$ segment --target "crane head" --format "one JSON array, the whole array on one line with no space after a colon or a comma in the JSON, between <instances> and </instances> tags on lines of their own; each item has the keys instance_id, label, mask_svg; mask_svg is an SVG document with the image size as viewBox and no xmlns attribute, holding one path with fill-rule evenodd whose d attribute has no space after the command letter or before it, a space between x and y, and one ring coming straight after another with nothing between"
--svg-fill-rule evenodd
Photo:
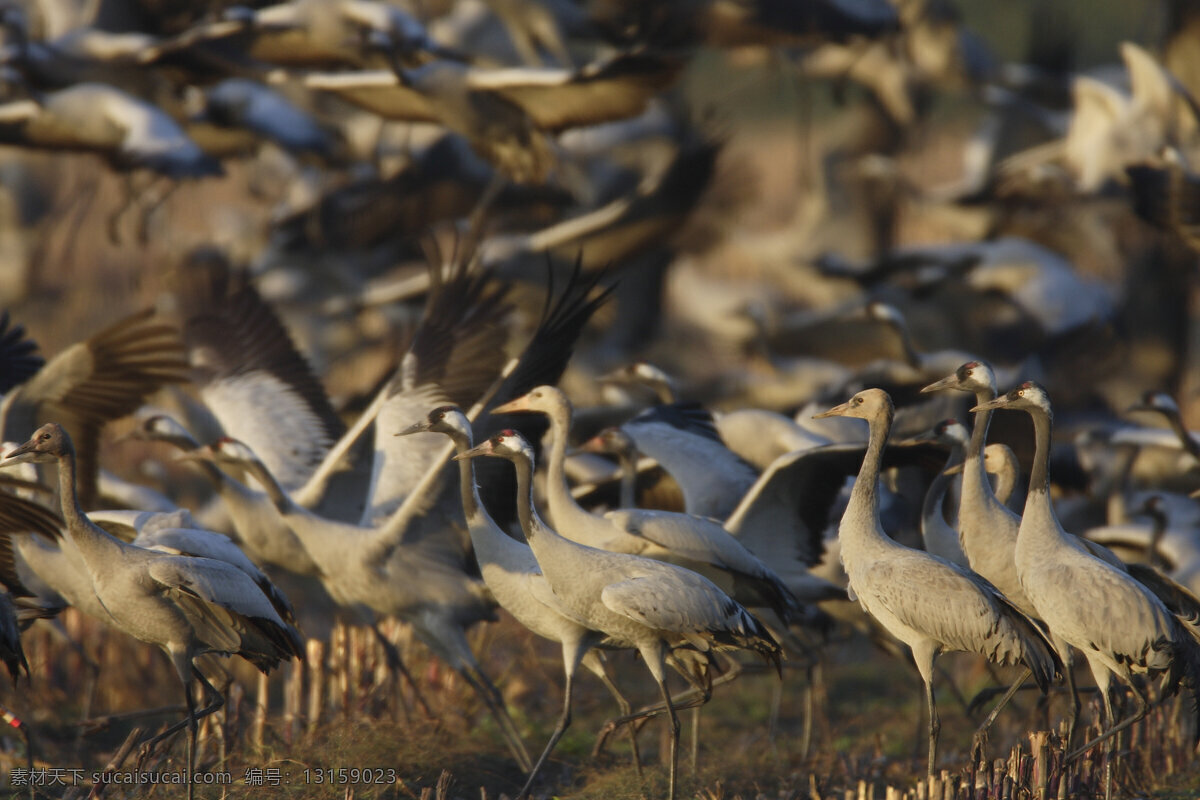
<instances>
[{"instance_id":1,"label":"crane head","mask_svg":"<svg viewBox=\"0 0 1200 800\"><path fill-rule=\"evenodd\" d=\"M537 413L550 414L559 409L566 407L569 411L570 405L565 394L556 387L545 385L536 388L522 396L511 400L492 409L492 414L519 413Z\"/></svg>"},{"instance_id":2,"label":"crane head","mask_svg":"<svg viewBox=\"0 0 1200 800\"><path fill-rule=\"evenodd\" d=\"M481 456L492 456L504 458L513 461L522 458L532 461L533 457L532 448L520 433L511 429L506 429L495 435L481 444L467 451L454 456L454 460L459 460L473 458Z\"/></svg>"},{"instance_id":3,"label":"crane head","mask_svg":"<svg viewBox=\"0 0 1200 800\"><path fill-rule=\"evenodd\" d=\"M972 408L971 412L1001 408L1029 410L1040 410L1049 414L1051 410L1051 404L1046 390L1039 383L1032 381L1026 381L1007 393L987 402L981 403Z\"/></svg>"},{"instance_id":4,"label":"crane head","mask_svg":"<svg viewBox=\"0 0 1200 800\"><path fill-rule=\"evenodd\" d=\"M61 425L51 422L39 428L28 441L9 452L0 463L0 466L32 462L53 462L66 455L74 455L74 448L70 438Z\"/></svg>"},{"instance_id":5,"label":"crane head","mask_svg":"<svg viewBox=\"0 0 1200 800\"><path fill-rule=\"evenodd\" d=\"M994 394L996 390L996 383L993 369L988 363L981 361L971 361L963 364L951 375L927 385L921 389L921 393L928 393L950 389L969 392L989 391Z\"/></svg>"},{"instance_id":6,"label":"crane head","mask_svg":"<svg viewBox=\"0 0 1200 800\"><path fill-rule=\"evenodd\" d=\"M870 420L881 414L886 414L890 417L894 411L893 404L889 395L881 389L875 388L869 388L855 394L849 401L818 414L814 415L814 419L836 416L855 417Z\"/></svg>"},{"instance_id":7,"label":"crane head","mask_svg":"<svg viewBox=\"0 0 1200 800\"><path fill-rule=\"evenodd\" d=\"M396 436L405 436L422 432L461 433L469 430L469 423L459 408L454 405L446 405L434 409L423 419L394 434Z\"/></svg>"}]
</instances>

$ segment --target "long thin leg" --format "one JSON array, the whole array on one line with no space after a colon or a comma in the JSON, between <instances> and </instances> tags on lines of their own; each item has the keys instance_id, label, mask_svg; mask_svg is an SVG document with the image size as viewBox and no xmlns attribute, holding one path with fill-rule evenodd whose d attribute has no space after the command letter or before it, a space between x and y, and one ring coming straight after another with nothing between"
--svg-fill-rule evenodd
<instances>
[{"instance_id":1,"label":"long thin leg","mask_svg":"<svg viewBox=\"0 0 1200 800\"><path fill-rule=\"evenodd\" d=\"M474 667L465 667L460 672L481 698L495 719L512 753L523 771L532 771L532 762L512 720L506 709L499 691L479 669Z\"/></svg>"},{"instance_id":2,"label":"long thin leg","mask_svg":"<svg viewBox=\"0 0 1200 800\"><path fill-rule=\"evenodd\" d=\"M610 720L602 727L592 753L593 757L602 752L608 737L620 726L642 723L667 711L666 703L659 703L652 706L645 707L625 716ZM671 698L674 710L680 711L704 705L711 699L712 689L735 679L741 674L740 664L738 669L732 670L714 681L707 687L694 686Z\"/></svg>"},{"instance_id":3,"label":"long thin leg","mask_svg":"<svg viewBox=\"0 0 1200 800\"><path fill-rule=\"evenodd\" d=\"M690 773L694 778L697 773L699 743L700 723L700 718L701 706L696 706L690 710L690 741L689 764Z\"/></svg>"},{"instance_id":4,"label":"long thin leg","mask_svg":"<svg viewBox=\"0 0 1200 800\"><path fill-rule=\"evenodd\" d=\"M190 691L186 692L188 701L188 717L170 726L162 732L152 737L141 744L137 768L140 770L146 759L150 756L157 744L181 731L186 727L190 729L194 726L198 726L198 722L223 707L224 703L224 696L212 686L203 673L193 667L190 672L201 684L207 698L212 698L211 703L198 711L195 710ZM191 685L189 681L185 686Z\"/></svg>"},{"instance_id":5,"label":"long thin leg","mask_svg":"<svg viewBox=\"0 0 1200 800\"><path fill-rule=\"evenodd\" d=\"M194 785L192 779L194 775L198 727L195 704L191 689L191 681L184 683L184 690L188 711L187 725L188 729L187 750L187 773L185 778L187 787L187 800L194 800Z\"/></svg>"},{"instance_id":6,"label":"long thin leg","mask_svg":"<svg viewBox=\"0 0 1200 800\"><path fill-rule=\"evenodd\" d=\"M1081 706L1079 691L1075 679L1073 667L1073 657L1064 658L1064 669L1066 682L1070 696L1067 720L1067 731L1066 742L1068 747L1072 740L1077 727Z\"/></svg>"},{"instance_id":7,"label":"long thin leg","mask_svg":"<svg viewBox=\"0 0 1200 800\"><path fill-rule=\"evenodd\" d=\"M977 763L982 754L988 731L1000 712L1022 686L1025 680L1032 675L1032 671L1027 667L1022 673L1010 686L978 728L973 737L972 758L973 763Z\"/></svg>"},{"instance_id":8,"label":"long thin leg","mask_svg":"<svg viewBox=\"0 0 1200 800\"><path fill-rule=\"evenodd\" d=\"M669 720L671 738L670 743L669 788L669 800L675 800L677 788L678 749L680 733L680 723L673 704L672 699L666 684L665 677L658 679L659 686L664 699L664 704Z\"/></svg>"},{"instance_id":9,"label":"long thin leg","mask_svg":"<svg viewBox=\"0 0 1200 800\"><path fill-rule=\"evenodd\" d=\"M525 784L517 796L517 800L526 797L536 777L550 753L565 732L571 721L571 707L574 673L574 668L566 672L563 707L562 712L550 739L529 774Z\"/></svg>"},{"instance_id":10,"label":"long thin leg","mask_svg":"<svg viewBox=\"0 0 1200 800\"><path fill-rule=\"evenodd\" d=\"M1109 720L1110 728L1066 756L1068 761L1076 759L1092 748L1128 728L1145 717L1149 709L1149 702L1137 687L1130 682L1129 686L1138 705L1136 712L1132 715L1118 724L1114 724L1113 709L1108 694L1107 687L1101 687L1104 700L1106 714Z\"/></svg>"},{"instance_id":11,"label":"long thin leg","mask_svg":"<svg viewBox=\"0 0 1200 800\"><path fill-rule=\"evenodd\" d=\"M927 679L924 684L929 716L928 754L927 773L930 778L934 775L936 759L937 742L940 731L940 721L936 707L933 689L932 681Z\"/></svg>"},{"instance_id":12,"label":"long thin leg","mask_svg":"<svg viewBox=\"0 0 1200 800\"><path fill-rule=\"evenodd\" d=\"M623 717L631 716L632 706L620 691L609 675L606 662L594 650L587 653L581 663L586 666L596 675L610 692L616 701ZM635 770L639 780L643 781L643 772L637 736L637 731L634 726L629 726L628 730ZM593 751L594 758L598 751Z\"/></svg>"},{"instance_id":13,"label":"long thin leg","mask_svg":"<svg viewBox=\"0 0 1200 800\"><path fill-rule=\"evenodd\" d=\"M410 673L407 669L401 656L395 645L384 636L377 626L373 625L367 625L384 651L386 661L389 667L399 672L408 684L427 719L434 719L436 715L434 715Z\"/></svg>"}]
</instances>

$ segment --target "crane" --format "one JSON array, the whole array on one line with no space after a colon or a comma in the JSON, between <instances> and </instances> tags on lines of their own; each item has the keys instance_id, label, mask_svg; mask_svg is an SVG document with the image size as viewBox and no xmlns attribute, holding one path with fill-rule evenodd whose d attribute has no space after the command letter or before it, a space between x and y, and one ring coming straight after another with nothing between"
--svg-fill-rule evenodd
<instances>
[{"instance_id":1,"label":"crane","mask_svg":"<svg viewBox=\"0 0 1200 800\"><path fill-rule=\"evenodd\" d=\"M679 726L676 710L666 685L664 669L671 651L686 647L705 653L715 649L752 649L779 665L779 646L753 616L706 578L690 570L634 555L595 549L564 538L540 520L532 500L533 450L519 433L507 429L455 459L491 456L509 459L516 468L522 529L549 585L567 613L589 628L634 643L659 687L670 722L671 746L669 774L669 798L676 798Z\"/></svg>"},{"instance_id":2,"label":"crane","mask_svg":"<svg viewBox=\"0 0 1200 800\"><path fill-rule=\"evenodd\" d=\"M982 577L936 556L900 545L885 534L879 520L878 478L894 412L891 398L880 389L866 389L854 395L850 400L817 416L852 416L868 421L870 434L868 449L838 529L842 563L848 576L850 596L894 636L909 646L923 681L929 717L927 774L934 775L937 741L940 726L932 686L933 663L938 653L949 650L972 651L1003 664L1025 663L1044 692L1062 666L1050 642L1037 626ZM985 720L976 735L976 747L1003 702ZM1024 674L1009 689L1006 699L1023 683Z\"/></svg>"},{"instance_id":3,"label":"crane","mask_svg":"<svg viewBox=\"0 0 1200 800\"><path fill-rule=\"evenodd\" d=\"M574 541L614 552L645 555L699 571L711 580L726 587L738 601L769 606L785 621L797 615L800 605L775 571L761 561L715 520L686 514L640 509L619 509L597 516L580 507L570 494L565 473L567 439L572 413L571 403L562 391L544 384L516 399L496 407L492 413L534 412L546 415L550 420L552 436L547 492L551 516L563 534Z\"/></svg>"},{"instance_id":4,"label":"crane","mask_svg":"<svg viewBox=\"0 0 1200 800\"><path fill-rule=\"evenodd\" d=\"M1067 756L1073 758L1124 730L1146 714L1150 706L1142 690L1132 679L1134 672L1167 673L1169 692L1185 681L1194 693L1200 688L1200 645L1186 626L1142 583L1088 551L1077 538L1069 536L1058 522L1049 495L1049 465L1053 411L1046 390L1035 382L1025 382L1006 394L976 406L974 410L1015 409L1029 412L1035 428L1035 455L1024 512L1021 519L1014 556L1020 582L1038 614L1059 637L1084 653L1103 699L1108 729ZM1113 676L1128 686L1138 706L1133 714L1117 723L1108 690ZM1106 795L1111 791L1112 757L1106 763Z\"/></svg>"},{"instance_id":5,"label":"crane","mask_svg":"<svg viewBox=\"0 0 1200 800\"><path fill-rule=\"evenodd\" d=\"M60 483L62 512L70 538L74 541L90 576L97 597L112 625L131 636L163 648L183 685L188 717L143 744L143 752L186 726L188 733L187 761L189 778L193 774L198 720L220 709L225 699L196 666L193 659L208 652L240 655L265 673L294 656L303 659L304 647L298 630L281 619L271 603L252 579L236 568L220 561L161 554L123 543L86 518L78 503L75 481L76 456L70 437L59 424L51 422L38 429L30 440L7 453L2 465L30 462L56 463ZM192 689L193 678L201 687L203 705L198 711ZM188 798L193 797L193 784L188 780Z\"/></svg>"},{"instance_id":6,"label":"crane","mask_svg":"<svg viewBox=\"0 0 1200 800\"><path fill-rule=\"evenodd\" d=\"M572 692L575 672L582 665L598 676L617 701L623 716L629 716L631 707L609 676L604 664L592 648L634 647L633 642L621 642L581 624L565 610L549 586L529 545L512 538L495 523L480 500L472 458L460 460L460 492L470 536L483 578L499 605L536 635L561 643L565 680L563 711L551 737L529 774L518 798L525 796L545 761L570 724ZM471 423L457 407L446 406L431 410L427 418L396 434L400 436L423 432L441 432L453 440L458 454L465 454L473 448ZM630 728L635 761L640 769L635 730Z\"/></svg>"},{"instance_id":7,"label":"crane","mask_svg":"<svg viewBox=\"0 0 1200 800\"><path fill-rule=\"evenodd\" d=\"M249 473L263 487L277 514L284 521L319 568L319 577L330 595L341 606L397 617L410 624L421 641L465 679L492 713L512 753L524 770L533 766L498 690L484 673L466 638L466 629L477 621L495 621L494 601L483 582L470 574L461 545L451 530L431 532L413 540L405 525L396 523L409 510L403 506L383 527L365 527L326 518L297 505L247 444L225 437L197 450L194 455Z\"/></svg>"}]
</instances>

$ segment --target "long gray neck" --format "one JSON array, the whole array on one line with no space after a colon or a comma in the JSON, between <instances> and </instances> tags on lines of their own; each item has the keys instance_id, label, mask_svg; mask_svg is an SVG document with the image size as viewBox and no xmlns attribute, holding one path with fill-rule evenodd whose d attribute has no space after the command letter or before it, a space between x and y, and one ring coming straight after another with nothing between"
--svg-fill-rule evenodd
<instances>
[{"instance_id":1,"label":"long gray neck","mask_svg":"<svg viewBox=\"0 0 1200 800\"><path fill-rule=\"evenodd\" d=\"M992 412L991 408L975 412L973 429L967 452L967 458L973 469L977 469L980 480L986 480L983 455ZM996 399L996 392L991 389L981 389L975 392L976 406Z\"/></svg>"},{"instance_id":2,"label":"long gray neck","mask_svg":"<svg viewBox=\"0 0 1200 800\"><path fill-rule=\"evenodd\" d=\"M259 459L255 458L247 463L247 469L259 482L274 505L282 513L290 513L297 508L289 494L283 489L273 475Z\"/></svg>"},{"instance_id":3,"label":"long gray neck","mask_svg":"<svg viewBox=\"0 0 1200 800\"><path fill-rule=\"evenodd\" d=\"M877 486L881 468L883 450L889 435L892 421L892 412L888 412L869 419L869 443L858 475L853 486L849 503L860 514L868 514L876 523L879 528L879 499Z\"/></svg>"},{"instance_id":4,"label":"long gray neck","mask_svg":"<svg viewBox=\"0 0 1200 800\"><path fill-rule=\"evenodd\" d=\"M533 465L529 459L524 457L518 457L511 460L516 471L517 489L517 506L519 522L527 540L531 544L544 529L544 525L538 516L534 505L533 492Z\"/></svg>"},{"instance_id":5,"label":"long gray neck","mask_svg":"<svg viewBox=\"0 0 1200 800\"><path fill-rule=\"evenodd\" d=\"M469 522L477 517L481 509L481 505L475 480L473 459L465 458L459 460L460 482L460 493L465 517ZM473 444L471 435L457 430L448 433L455 445L457 453L461 455L472 448Z\"/></svg>"},{"instance_id":6,"label":"long gray neck","mask_svg":"<svg viewBox=\"0 0 1200 800\"><path fill-rule=\"evenodd\" d=\"M1052 419L1050 414L1039 408L1029 410L1035 428L1035 456L1031 471L1029 488L1030 494L1039 493L1043 495L1048 495L1049 489L1049 482L1048 465L1050 454Z\"/></svg>"},{"instance_id":7,"label":"long gray neck","mask_svg":"<svg viewBox=\"0 0 1200 800\"><path fill-rule=\"evenodd\" d=\"M549 416L551 427L552 439L547 467L549 480L547 480L545 490L551 518L560 526L567 519L588 513L575 500L571 495L567 482L565 465L571 415L571 410L568 406L564 408L556 408Z\"/></svg>"},{"instance_id":8,"label":"long gray neck","mask_svg":"<svg viewBox=\"0 0 1200 800\"><path fill-rule=\"evenodd\" d=\"M80 507L78 499L76 475L77 469L75 452L69 450L58 459L58 472L61 510L67 528L85 559L99 548L107 549L116 543L119 547L119 541L90 521Z\"/></svg>"}]
</instances>

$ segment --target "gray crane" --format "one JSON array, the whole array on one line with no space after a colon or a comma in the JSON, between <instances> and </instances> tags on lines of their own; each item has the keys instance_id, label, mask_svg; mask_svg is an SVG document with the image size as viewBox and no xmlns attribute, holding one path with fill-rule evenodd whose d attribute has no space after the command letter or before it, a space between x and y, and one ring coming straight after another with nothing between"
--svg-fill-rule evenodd
<instances>
[{"instance_id":1,"label":"gray crane","mask_svg":"<svg viewBox=\"0 0 1200 800\"><path fill-rule=\"evenodd\" d=\"M31 462L57 463L63 517L91 578L94 590L113 627L164 650L183 684L188 717L147 741L142 748L149 748L186 726L188 733L187 763L189 776L194 773L197 720L218 710L225 703L222 695L194 664L195 657L208 652L241 655L265 673L292 657L303 658L304 647L299 632L281 618L259 587L243 572L221 561L168 555L125 544L88 520L79 506L75 488L76 455L70 437L59 424L51 422L38 429L30 440L6 454L3 465ZM203 706L198 711L192 689L193 679L201 685ZM193 797L193 784L188 782L188 798Z\"/></svg>"},{"instance_id":2,"label":"gray crane","mask_svg":"<svg viewBox=\"0 0 1200 800\"><path fill-rule=\"evenodd\" d=\"M620 509L598 516L580 507L570 493L565 472L567 440L572 414L570 401L562 391L552 386L539 386L523 396L496 407L492 413L532 412L546 415L550 419L552 440L548 466L547 496L551 516L562 534L576 542L620 553L634 553L669 562L695 570L726 589L736 600L771 607L785 621L799 614L799 604L781 578L715 520L687 514L639 509Z\"/></svg>"},{"instance_id":3,"label":"gray crane","mask_svg":"<svg viewBox=\"0 0 1200 800\"><path fill-rule=\"evenodd\" d=\"M460 490L469 532L482 577L499 605L536 635L561 643L565 680L563 711L551 737L529 774L518 798L525 796L545 761L570 724L573 683L576 670L582 665L598 676L617 701L623 716L629 716L631 707L609 676L604 664L592 648L633 648L633 642L622 642L581 624L567 611L549 586L529 545L512 538L495 523L481 502L472 459L461 459L460 464ZM445 406L432 410L426 418L395 435L409 435L420 432L443 433L452 439L460 456L473 448L471 423L457 407ZM630 727L635 763L640 767L635 731Z\"/></svg>"},{"instance_id":4,"label":"gray crane","mask_svg":"<svg viewBox=\"0 0 1200 800\"><path fill-rule=\"evenodd\" d=\"M319 577L330 595L341 606L394 616L410 624L421 641L465 679L492 713L512 753L523 769L530 770L532 763L497 688L484 673L466 638L466 629L479 621L495 621L494 601L483 582L470 574L461 544L449 529L413 540L404 518L413 515L412 504L402 506L386 523L378 527L366 527L325 518L296 504L249 446L227 437L196 451L197 455L246 472L263 486L276 511L320 569Z\"/></svg>"},{"instance_id":5,"label":"gray crane","mask_svg":"<svg viewBox=\"0 0 1200 800\"><path fill-rule=\"evenodd\" d=\"M878 478L894 412L891 398L880 389L866 389L854 395L850 400L817 416L848 416L866 420L871 428L868 449L838 529L842 563L848 576L850 596L894 636L909 646L923 681L929 716L928 775L934 774L939 723L932 686L933 662L940 652L957 650L978 653L996 662L1008 664L1025 663L1044 692L1062 666L1050 642L1037 626L982 577L936 556L898 544L883 531L879 515ZM976 747L1003 702L986 719L976 735ZM1024 674L1009 688L1009 697L1024 681Z\"/></svg>"},{"instance_id":6,"label":"gray crane","mask_svg":"<svg viewBox=\"0 0 1200 800\"><path fill-rule=\"evenodd\" d=\"M1043 386L1027 381L1004 395L976 406L976 410L1015 409L1029 412L1034 424L1036 447L1029 489L1019 529L1014 556L1020 582L1038 614L1058 637L1083 652L1103 698L1108 728L1097 737L1068 755L1073 758L1124 730L1145 715L1150 707L1142 689L1133 681L1133 673L1167 673L1169 692L1185 681L1194 693L1200 688L1200 646L1190 629L1141 582L1096 556L1061 528L1049 496L1049 465L1053 408ZM1137 704L1136 712L1117 723L1108 690L1114 676L1127 685ZM1106 796L1111 790L1112 758L1106 763Z\"/></svg>"},{"instance_id":7,"label":"gray crane","mask_svg":"<svg viewBox=\"0 0 1200 800\"><path fill-rule=\"evenodd\" d=\"M706 578L689 570L643 557L591 548L562 537L539 519L532 498L533 450L520 434L507 429L455 459L490 456L508 458L516 468L519 500L518 509L524 534L552 591L568 614L586 627L634 644L660 688L671 727L669 798L675 799L678 755L679 721L664 677L668 654L679 648L690 648L705 654L714 649L751 649L778 663L780 648L753 616Z\"/></svg>"},{"instance_id":8,"label":"gray crane","mask_svg":"<svg viewBox=\"0 0 1200 800\"><path fill-rule=\"evenodd\" d=\"M997 498L987 478L983 452L996 386L994 373L986 362L971 361L961 365L954 373L925 387L922 391L952 389L975 393L975 423L965 465L959 514L960 542L972 569L994 584L1013 604L1032 617L1041 617L1028 595L1025 583L1020 579L1014 556L1022 518ZM1139 564L1126 564L1108 549L1096 543L1066 534L1078 546L1141 583L1171 609L1197 619L1198 602L1190 593L1157 571ZM1055 646L1067 665L1065 677L1072 696L1068 719L1069 732L1074 732L1080 705L1074 682L1070 648L1053 625L1046 621Z\"/></svg>"}]
</instances>

